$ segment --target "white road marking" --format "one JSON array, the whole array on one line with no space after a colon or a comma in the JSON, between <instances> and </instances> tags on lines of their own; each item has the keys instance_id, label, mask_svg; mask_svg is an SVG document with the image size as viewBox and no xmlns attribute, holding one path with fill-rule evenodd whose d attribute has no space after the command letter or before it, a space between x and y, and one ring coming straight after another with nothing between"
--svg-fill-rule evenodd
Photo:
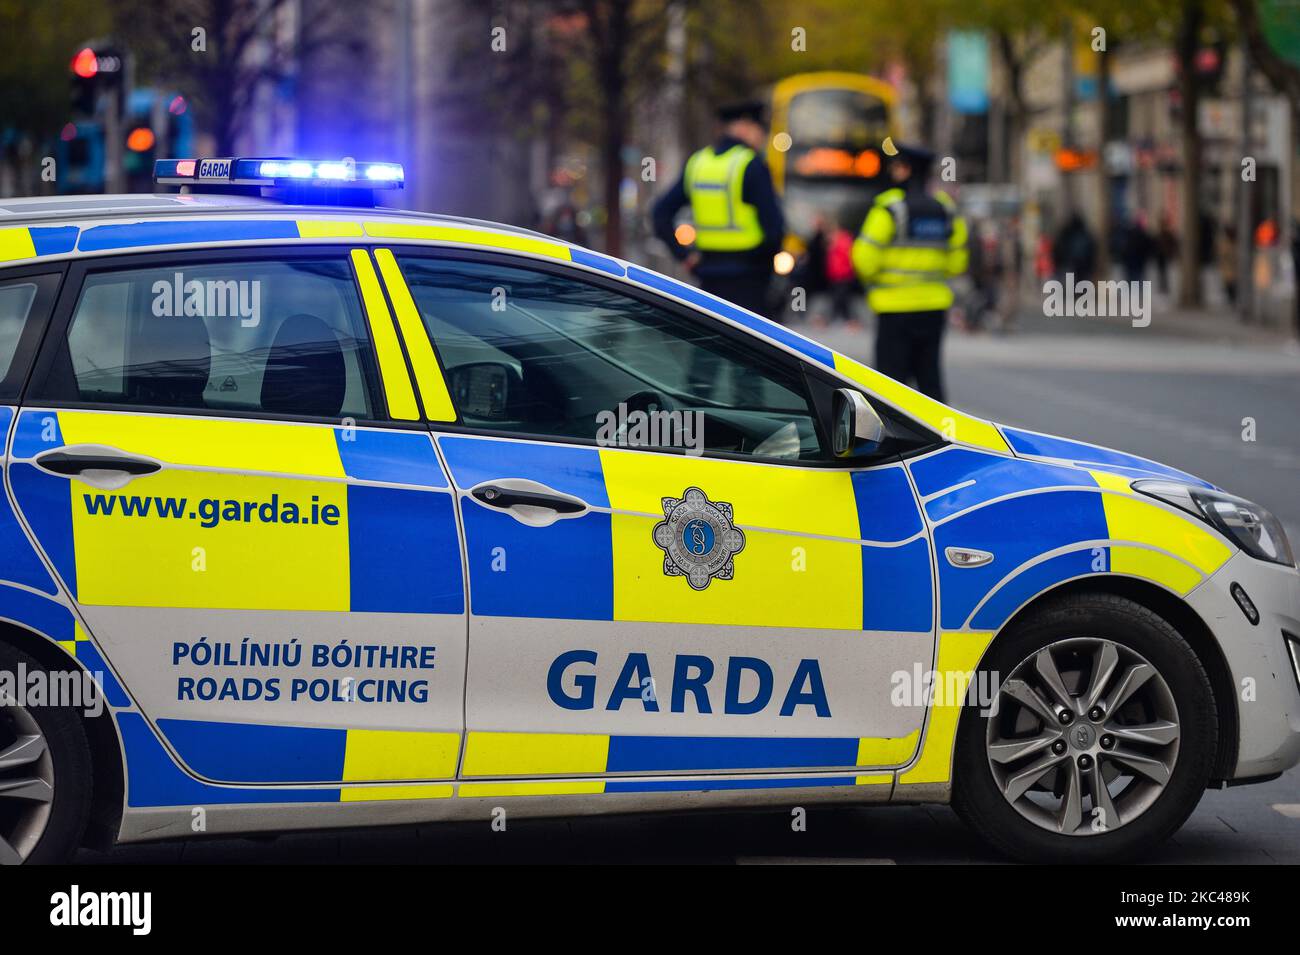
<instances>
[{"instance_id":1,"label":"white road marking","mask_svg":"<svg viewBox=\"0 0 1300 955\"><path fill-rule=\"evenodd\" d=\"M1273 804L1272 808L1283 816L1294 819L1300 819L1300 804Z\"/></svg>"}]
</instances>

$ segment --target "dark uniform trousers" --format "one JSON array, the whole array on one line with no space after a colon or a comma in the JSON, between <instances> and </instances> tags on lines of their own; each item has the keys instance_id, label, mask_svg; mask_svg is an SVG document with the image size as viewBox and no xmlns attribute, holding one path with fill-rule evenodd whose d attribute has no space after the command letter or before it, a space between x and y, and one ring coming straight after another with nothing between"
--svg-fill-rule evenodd
<instances>
[{"instance_id":1,"label":"dark uniform trousers","mask_svg":"<svg viewBox=\"0 0 1300 955\"><path fill-rule=\"evenodd\" d=\"M921 392L940 401L945 401L940 360L942 338L946 323L946 311L923 311L919 312L883 313L877 314L876 367L880 372L905 384L913 385Z\"/></svg>"},{"instance_id":2,"label":"dark uniform trousers","mask_svg":"<svg viewBox=\"0 0 1300 955\"><path fill-rule=\"evenodd\" d=\"M699 281L703 290L765 317L769 317L772 276L770 272L764 273L755 271L733 275L713 276L700 276Z\"/></svg>"}]
</instances>

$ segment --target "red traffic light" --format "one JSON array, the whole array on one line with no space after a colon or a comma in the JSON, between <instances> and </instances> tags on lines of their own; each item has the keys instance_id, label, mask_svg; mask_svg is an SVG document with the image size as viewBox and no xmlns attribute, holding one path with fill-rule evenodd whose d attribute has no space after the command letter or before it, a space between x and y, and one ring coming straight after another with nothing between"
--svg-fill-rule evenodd
<instances>
[{"instance_id":1,"label":"red traffic light","mask_svg":"<svg viewBox=\"0 0 1300 955\"><path fill-rule=\"evenodd\" d=\"M81 78L88 79L94 77L99 71L98 57L92 48L86 47L79 51L73 59L71 67L74 74Z\"/></svg>"}]
</instances>

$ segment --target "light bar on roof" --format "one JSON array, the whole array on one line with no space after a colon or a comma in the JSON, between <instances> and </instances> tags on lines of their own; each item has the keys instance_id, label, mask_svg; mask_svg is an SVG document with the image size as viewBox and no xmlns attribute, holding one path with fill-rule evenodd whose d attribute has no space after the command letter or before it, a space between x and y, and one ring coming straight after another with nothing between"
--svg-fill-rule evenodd
<instances>
[{"instance_id":1,"label":"light bar on roof","mask_svg":"<svg viewBox=\"0 0 1300 955\"><path fill-rule=\"evenodd\" d=\"M392 189L404 186L404 171L401 164L388 162L357 162L350 159L334 160L313 160L279 157L260 158L205 158L156 160L153 179L157 184L176 185L279 186L315 186L339 188Z\"/></svg>"}]
</instances>

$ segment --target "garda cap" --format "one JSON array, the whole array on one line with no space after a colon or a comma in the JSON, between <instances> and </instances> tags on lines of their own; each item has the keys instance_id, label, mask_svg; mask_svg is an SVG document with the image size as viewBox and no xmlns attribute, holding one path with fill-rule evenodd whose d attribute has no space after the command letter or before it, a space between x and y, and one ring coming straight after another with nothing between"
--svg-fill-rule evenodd
<instances>
[{"instance_id":1,"label":"garda cap","mask_svg":"<svg viewBox=\"0 0 1300 955\"><path fill-rule=\"evenodd\" d=\"M912 167L917 172L923 171L931 165L935 158L935 152L920 146L894 142L897 152L895 156L889 157L889 161L896 163L903 162Z\"/></svg>"},{"instance_id":2,"label":"garda cap","mask_svg":"<svg viewBox=\"0 0 1300 955\"><path fill-rule=\"evenodd\" d=\"M725 104L719 107L716 112L718 120L724 124L743 119L747 119L767 127L766 110L764 104L757 100L747 100Z\"/></svg>"}]
</instances>

